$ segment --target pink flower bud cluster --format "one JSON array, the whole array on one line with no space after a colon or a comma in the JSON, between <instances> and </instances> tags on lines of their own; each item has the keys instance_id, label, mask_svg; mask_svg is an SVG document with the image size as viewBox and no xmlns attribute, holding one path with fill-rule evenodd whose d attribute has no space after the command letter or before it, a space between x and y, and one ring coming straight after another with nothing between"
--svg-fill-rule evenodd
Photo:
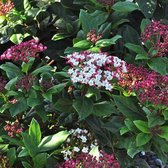
<instances>
[{"instance_id":1,"label":"pink flower bud cluster","mask_svg":"<svg viewBox=\"0 0 168 168\"><path fill-rule=\"evenodd\" d=\"M141 35L142 40L145 44L145 42L150 41L152 44L153 50L155 50L157 51L156 54L153 55L156 57L160 57L167 56L168 52L168 25L161 24L160 21L151 21L151 23L146 27L144 31ZM149 52L149 56L153 56L150 54Z\"/></svg>"},{"instance_id":2,"label":"pink flower bud cluster","mask_svg":"<svg viewBox=\"0 0 168 168\"><path fill-rule=\"evenodd\" d=\"M16 87L18 89L23 89L27 92L32 88L33 82L35 78L32 74L28 74L24 76L17 82Z\"/></svg>"},{"instance_id":3,"label":"pink flower bud cluster","mask_svg":"<svg viewBox=\"0 0 168 168\"><path fill-rule=\"evenodd\" d=\"M38 40L36 40L32 39L32 40L27 41L11 47L4 52L0 57L0 60L5 60L22 61L26 62L28 61L30 57L34 57L35 58L39 56L39 52L42 52L47 49L44 45L38 42Z\"/></svg>"},{"instance_id":4,"label":"pink flower bud cluster","mask_svg":"<svg viewBox=\"0 0 168 168\"><path fill-rule=\"evenodd\" d=\"M7 131L9 136L12 137L16 136L16 134L21 134L23 130L20 125L18 121L12 123L8 123L4 126L4 130Z\"/></svg>"},{"instance_id":5,"label":"pink flower bud cluster","mask_svg":"<svg viewBox=\"0 0 168 168\"><path fill-rule=\"evenodd\" d=\"M12 3L11 0L6 0L5 4L4 2L3 4L2 0L0 2L0 16L4 16L5 15L11 11L12 11L12 10L14 7L13 1Z\"/></svg>"},{"instance_id":6,"label":"pink flower bud cluster","mask_svg":"<svg viewBox=\"0 0 168 168\"><path fill-rule=\"evenodd\" d=\"M87 40L92 42L94 44L99 40L102 38L102 33L98 33L98 35L96 35L96 31L97 30L93 29L91 31L87 33Z\"/></svg>"},{"instance_id":7,"label":"pink flower bud cluster","mask_svg":"<svg viewBox=\"0 0 168 168\"><path fill-rule=\"evenodd\" d=\"M78 167L87 168L120 168L120 166L114 155L110 154L108 154L104 152L101 151L101 152L100 156L98 160L96 158L89 154L83 153L76 155L74 159L69 159L71 160L66 161L60 166L58 167L61 168L80 168Z\"/></svg>"},{"instance_id":8,"label":"pink flower bud cluster","mask_svg":"<svg viewBox=\"0 0 168 168\"><path fill-rule=\"evenodd\" d=\"M161 105L168 105L168 76L159 74L154 71L148 71L150 70L143 68L145 67L137 67L133 65L127 65L127 67L128 73L123 73L122 75L122 79L117 83L124 88L129 92L135 91L138 96L139 96L140 100L142 103L146 102L150 102L156 105L158 104Z\"/></svg>"},{"instance_id":9,"label":"pink flower bud cluster","mask_svg":"<svg viewBox=\"0 0 168 168\"><path fill-rule=\"evenodd\" d=\"M98 0L96 1L106 6L112 6L114 4L115 0Z\"/></svg>"},{"instance_id":10,"label":"pink flower bud cluster","mask_svg":"<svg viewBox=\"0 0 168 168\"><path fill-rule=\"evenodd\" d=\"M102 87L106 89L104 90L112 91L113 87L113 80L120 80L121 78L120 74L123 73L127 72L126 63L118 58L119 57L111 56L107 56L107 54L101 53L95 53L83 52L79 53L75 52L75 53L68 55L66 59L67 59L67 63L71 65L71 68L67 71L70 76L73 83L79 83L100 88Z\"/></svg>"},{"instance_id":11,"label":"pink flower bud cluster","mask_svg":"<svg viewBox=\"0 0 168 168\"><path fill-rule=\"evenodd\" d=\"M3 92L7 83L7 82L1 75L0 77L0 92Z\"/></svg>"}]
</instances>

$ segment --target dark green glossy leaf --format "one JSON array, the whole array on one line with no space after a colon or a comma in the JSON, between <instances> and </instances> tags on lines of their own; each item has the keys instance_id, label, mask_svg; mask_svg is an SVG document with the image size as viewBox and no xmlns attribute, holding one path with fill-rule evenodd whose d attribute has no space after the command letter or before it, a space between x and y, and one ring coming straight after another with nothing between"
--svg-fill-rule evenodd
<instances>
[{"instance_id":1,"label":"dark green glossy leaf","mask_svg":"<svg viewBox=\"0 0 168 168\"><path fill-rule=\"evenodd\" d=\"M139 7L146 18L152 18L152 17L157 5L157 0L136 0L137 4L138 2Z\"/></svg>"},{"instance_id":2,"label":"dark green glossy leaf","mask_svg":"<svg viewBox=\"0 0 168 168\"><path fill-rule=\"evenodd\" d=\"M120 2L115 3L112 8L114 10L118 12L124 13L128 13L136 10L139 10L139 7L134 3L126 1L124 2L118 1Z\"/></svg>"},{"instance_id":3,"label":"dark green glossy leaf","mask_svg":"<svg viewBox=\"0 0 168 168\"><path fill-rule=\"evenodd\" d=\"M144 133L150 133L148 126L148 122L147 122L140 120L137 120L133 121L133 122L138 129Z\"/></svg>"},{"instance_id":4,"label":"dark green glossy leaf","mask_svg":"<svg viewBox=\"0 0 168 168\"><path fill-rule=\"evenodd\" d=\"M140 133L136 136L136 145L138 146L142 146L149 142L151 140L152 136L150 134Z\"/></svg>"},{"instance_id":5,"label":"dark green glossy leaf","mask_svg":"<svg viewBox=\"0 0 168 168\"><path fill-rule=\"evenodd\" d=\"M74 109L78 112L80 120L82 120L86 118L93 113L93 104L92 100L85 97L84 97L74 100L73 105Z\"/></svg>"},{"instance_id":6,"label":"dark green glossy leaf","mask_svg":"<svg viewBox=\"0 0 168 168\"><path fill-rule=\"evenodd\" d=\"M152 58L152 59L148 61L148 66L153 70L161 74L162 75L168 75L168 58L164 57L160 57L158 58Z\"/></svg>"}]
</instances>

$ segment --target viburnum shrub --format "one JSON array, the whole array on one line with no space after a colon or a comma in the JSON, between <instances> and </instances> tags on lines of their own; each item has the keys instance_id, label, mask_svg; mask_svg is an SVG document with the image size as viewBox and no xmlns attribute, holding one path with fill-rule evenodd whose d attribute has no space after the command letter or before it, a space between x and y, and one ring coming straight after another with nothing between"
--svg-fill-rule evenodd
<instances>
[{"instance_id":1,"label":"viburnum shrub","mask_svg":"<svg viewBox=\"0 0 168 168\"><path fill-rule=\"evenodd\" d=\"M167 142L168 138L168 51L167 42L168 38L167 9L167 0L156 1L122 0L87 0L83 1L69 0L0 0L0 168L64 168L87 168L98 167L102 168L159 167L166 167L168 148ZM151 154L156 157L149 157L145 154Z\"/></svg>"}]
</instances>

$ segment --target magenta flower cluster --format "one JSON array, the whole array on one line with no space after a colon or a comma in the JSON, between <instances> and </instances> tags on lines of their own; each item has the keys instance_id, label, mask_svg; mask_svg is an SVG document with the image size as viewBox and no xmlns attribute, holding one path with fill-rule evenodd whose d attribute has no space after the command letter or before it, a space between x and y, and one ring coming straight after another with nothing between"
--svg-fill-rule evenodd
<instances>
[{"instance_id":1,"label":"magenta flower cluster","mask_svg":"<svg viewBox=\"0 0 168 168\"><path fill-rule=\"evenodd\" d=\"M0 60L7 60L18 61L22 61L26 62L30 59L29 58L33 57L35 58L39 56L39 52L42 52L48 48L42 44L38 42L40 41L36 40L32 39L32 40L27 41L11 47L4 52L0 57Z\"/></svg>"},{"instance_id":2,"label":"magenta flower cluster","mask_svg":"<svg viewBox=\"0 0 168 168\"><path fill-rule=\"evenodd\" d=\"M142 40L145 44L148 41L150 41L152 45L153 49L153 50L158 51L153 56L158 57L160 57L167 56L168 52L168 25L161 24L160 21L151 21L151 23L146 27L144 31L141 35ZM149 56L151 56L153 55L149 54Z\"/></svg>"},{"instance_id":3,"label":"magenta flower cluster","mask_svg":"<svg viewBox=\"0 0 168 168\"><path fill-rule=\"evenodd\" d=\"M5 4L3 1L2 3L2 0L0 2L0 16L3 16L10 12L14 7L14 3L12 2L10 1L12 0L6 0Z\"/></svg>"},{"instance_id":4,"label":"magenta flower cluster","mask_svg":"<svg viewBox=\"0 0 168 168\"><path fill-rule=\"evenodd\" d=\"M133 65L127 65L128 73L123 73L122 76L122 80L119 81L118 84L123 87L129 92L135 91L136 93L139 97L141 102L150 102L156 105L158 104L161 105L168 105L168 76L164 75L161 75L154 71L148 71L150 70L143 68L145 67L137 67Z\"/></svg>"},{"instance_id":5,"label":"magenta flower cluster","mask_svg":"<svg viewBox=\"0 0 168 168\"><path fill-rule=\"evenodd\" d=\"M75 53L68 55L66 59L67 59L67 63L71 65L71 66L68 71L68 73L70 76L73 83L79 83L100 88L105 88L105 90L112 91L113 87L113 80L120 80L121 78L120 74L123 73L127 72L126 63L117 57L113 56L108 56L107 54L103 53L95 53L83 52L79 53L75 52Z\"/></svg>"},{"instance_id":6,"label":"magenta flower cluster","mask_svg":"<svg viewBox=\"0 0 168 168\"><path fill-rule=\"evenodd\" d=\"M89 154L83 153L76 155L74 159L71 159L66 161L60 166L58 167L61 168L120 168L120 166L118 162L113 154L108 154L102 151L101 150L100 156L98 160L96 158Z\"/></svg>"}]
</instances>

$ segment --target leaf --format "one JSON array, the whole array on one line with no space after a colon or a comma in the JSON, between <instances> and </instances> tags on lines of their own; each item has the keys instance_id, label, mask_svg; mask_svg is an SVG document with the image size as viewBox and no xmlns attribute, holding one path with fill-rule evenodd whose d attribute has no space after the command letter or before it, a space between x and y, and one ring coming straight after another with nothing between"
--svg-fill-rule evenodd
<instances>
[{"instance_id":1,"label":"leaf","mask_svg":"<svg viewBox=\"0 0 168 168\"><path fill-rule=\"evenodd\" d=\"M58 147L66 140L69 135L69 132L67 131L61 131L57 133L56 134L44 137L38 147L39 147L39 151L42 152L44 152L56 149Z\"/></svg>"},{"instance_id":2,"label":"leaf","mask_svg":"<svg viewBox=\"0 0 168 168\"><path fill-rule=\"evenodd\" d=\"M61 112L65 112L70 113L73 111L72 102L72 100L67 98L62 98L58 99L54 105L54 108L59 111Z\"/></svg>"},{"instance_id":3,"label":"leaf","mask_svg":"<svg viewBox=\"0 0 168 168\"><path fill-rule=\"evenodd\" d=\"M11 40L14 44L18 44L22 42L24 38L24 35L19 33L20 34L13 34L10 38L10 42Z\"/></svg>"},{"instance_id":4,"label":"leaf","mask_svg":"<svg viewBox=\"0 0 168 168\"><path fill-rule=\"evenodd\" d=\"M39 143L40 145L41 137L41 131L40 126L37 121L33 118L30 124L29 129L29 134L32 144L33 142L34 147L38 147Z\"/></svg>"},{"instance_id":5,"label":"leaf","mask_svg":"<svg viewBox=\"0 0 168 168\"><path fill-rule=\"evenodd\" d=\"M105 12L96 10L94 13L90 14L85 11L82 9L80 10L79 19L82 25L83 30L85 33L86 35L90 30L95 29L96 29L97 32L98 30L98 26L105 22L108 17L108 14ZM88 21L89 19L89 23Z\"/></svg>"},{"instance_id":6,"label":"leaf","mask_svg":"<svg viewBox=\"0 0 168 168\"><path fill-rule=\"evenodd\" d=\"M26 99L22 97L23 98L18 99L16 103L11 105L10 109L9 110L12 117L13 117L21 113L26 111L28 107L27 104Z\"/></svg>"},{"instance_id":7,"label":"leaf","mask_svg":"<svg viewBox=\"0 0 168 168\"><path fill-rule=\"evenodd\" d=\"M117 133L118 135L118 133L123 126L123 123L120 116L113 116L111 120L103 125L103 128L105 128L111 132L115 134Z\"/></svg>"},{"instance_id":8,"label":"leaf","mask_svg":"<svg viewBox=\"0 0 168 168\"><path fill-rule=\"evenodd\" d=\"M30 89L29 94L27 100L27 105L31 107L34 107L41 104L43 100L42 101L42 97L41 94L37 92L33 89Z\"/></svg>"},{"instance_id":9,"label":"leaf","mask_svg":"<svg viewBox=\"0 0 168 168\"><path fill-rule=\"evenodd\" d=\"M78 42L73 45L73 47L77 48L86 49L90 48L92 44L92 43L87 40L82 40Z\"/></svg>"},{"instance_id":10,"label":"leaf","mask_svg":"<svg viewBox=\"0 0 168 168\"><path fill-rule=\"evenodd\" d=\"M111 23L106 23L105 21L105 23L101 25L98 31L98 32L102 33L102 38L104 38L104 39L109 37L112 27L111 29Z\"/></svg>"},{"instance_id":11,"label":"leaf","mask_svg":"<svg viewBox=\"0 0 168 168\"><path fill-rule=\"evenodd\" d=\"M126 43L124 46L138 54L146 54L146 53L142 46L131 43Z\"/></svg>"},{"instance_id":12,"label":"leaf","mask_svg":"<svg viewBox=\"0 0 168 168\"><path fill-rule=\"evenodd\" d=\"M43 94L43 97L47 99L48 101L52 101L52 95L55 94L59 93L65 88L67 83L61 83L59 84L54 86L47 90L47 92Z\"/></svg>"},{"instance_id":13,"label":"leaf","mask_svg":"<svg viewBox=\"0 0 168 168\"><path fill-rule=\"evenodd\" d=\"M79 52L83 50L81 48L67 47L64 52L64 54L67 54L65 55L73 53L74 52Z\"/></svg>"},{"instance_id":14,"label":"leaf","mask_svg":"<svg viewBox=\"0 0 168 168\"><path fill-rule=\"evenodd\" d=\"M147 54L137 54L135 60L146 60L150 59Z\"/></svg>"},{"instance_id":15,"label":"leaf","mask_svg":"<svg viewBox=\"0 0 168 168\"><path fill-rule=\"evenodd\" d=\"M162 75L168 75L168 58L164 57L160 57L156 58L153 58L148 61L148 66L153 70L161 74Z\"/></svg>"},{"instance_id":16,"label":"leaf","mask_svg":"<svg viewBox=\"0 0 168 168\"><path fill-rule=\"evenodd\" d=\"M160 127L161 132L162 133L158 134L158 136L167 140L168 140L168 126L162 126L163 127Z\"/></svg>"},{"instance_id":17,"label":"leaf","mask_svg":"<svg viewBox=\"0 0 168 168\"><path fill-rule=\"evenodd\" d=\"M158 125L163 125L165 122L164 118L162 116L158 116L158 114L156 114L153 112L152 112L147 115L148 121L148 127L151 127L149 128L157 126Z\"/></svg>"},{"instance_id":18,"label":"leaf","mask_svg":"<svg viewBox=\"0 0 168 168\"><path fill-rule=\"evenodd\" d=\"M140 10L138 6L134 3L126 1L124 2L118 1L120 2L115 3L112 7L112 9L118 12L124 13L128 13L133 11L136 10Z\"/></svg>"},{"instance_id":19,"label":"leaf","mask_svg":"<svg viewBox=\"0 0 168 168\"><path fill-rule=\"evenodd\" d=\"M144 32L145 29L147 25L148 25L152 22L148 19L143 19L141 22L140 29L141 27L141 32Z\"/></svg>"},{"instance_id":20,"label":"leaf","mask_svg":"<svg viewBox=\"0 0 168 168\"><path fill-rule=\"evenodd\" d=\"M23 4L25 11L28 10L30 10L31 6L29 0L24 0Z\"/></svg>"},{"instance_id":21,"label":"leaf","mask_svg":"<svg viewBox=\"0 0 168 168\"><path fill-rule=\"evenodd\" d=\"M44 166L45 166L47 161L48 155L47 153L41 153L37 155L33 158L34 168L44 168Z\"/></svg>"},{"instance_id":22,"label":"leaf","mask_svg":"<svg viewBox=\"0 0 168 168\"><path fill-rule=\"evenodd\" d=\"M125 126L121 128L120 131L120 135L124 135L126 133L130 131L126 126Z\"/></svg>"},{"instance_id":23,"label":"leaf","mask_svg":"<svg viewBox=\"0 0 168 168\"><path fill-rule=\"evenodd\" d=\"M18 77L16 77L12 79L6 84L5 88L10 91L11 89L12 91L13 87L15 87L18 80Z\"/></svg>"},{"instance_id":24,"label":"leaf","mask_svg":"<svg viewBox=\"0 0 168 168\"><path fill-rule=\"evenodd\" d=\"M157 0L136 0L137 4L138 2L139 8L140 8L142 13L143 13L145 17L149 19L152 18L152 17L157 5Z\"/></svg>"},{"instance_id":25,"label":"leaf","mask_svg":"<svg viewBox=\"0 0 168 168\"><path fill-rule=\"evenodd\" d=\"M110 28L114 29L121 25L122 24L126 22L131 22L127 19L122 19L116 22L112 23L112 27Z\"/></svg>"},{"instance_id":26,"label":"leaf","mask_svg":"<svg viewBox=\"0 0 168 168\"><path fill-rule=\"evenodd\" d=\"M137 120L133 121L133 122L138 129L144 133L150 133L148 126L148 122L147 122L140 120Z\"/></svg>"},{"instance_id":27,"label":"leaf","mask_svg":"<svg viewBox=\"0 0 168 168\"><path fill-rule=\"evenodd\" d=\"M83 98L76 99L74 100L73 105L74 109L78 112L80 120L82 120L86 118L93 113L93 104L92 100L85 97L81 97Z\"/></svg>"},{"instance_id":28,"label":"leaf","mask_svg":"<svg viewBox=\"0 0 168 168\"><path fill-rule=\"evenodd\" d=\"M127 117L124 121L125 124L129 131L136 132L137 132L137 128L136 128L134 123L133 122L133 121L128 118Z\"/></svg>"},{"instance_id":29,"label":"leaf","mask_svg":"<svg viewBox=\"0 0 168 168\"><path fill-rule=\"evenodd\" d=\"M0 16L0 24L4 24L3 23L6 19L6 17L4 16Z\"/></svg>"},{"instance_id":30,"label":"leaf","mask_svg":"<svg viewBox=\"0 0 168 168\"><path fill-rule=\"evenodd\" d=\"M142 111L137 102L134 98L121 96L115 95L113 95L113 98L117 107L122 114L128 118L133 119L131 120L142 118L144 118Z\"/></svg>"},{"instance_id":31,"label":"leaf","mask_svg":"<svg viewBox=\"0 0 168 168\"><path fill-rule=\"evenodd\" d=\"M151 140L152 136L150 134L140 133L136 136L136 145L138 146L142 146L149 142Z\"/></svg>"},{"instance_id":32,"label":"leaf","mask_svg":"<svg viewBox=\"0 0 168 168\"><path fill-rule=\"evenodd\" d=\"M33 168L30 164L24 161L22 161L22 166L23 164L24 168Z\"/></svg>"},{"instance_id":33,"label":"leaf","mask_svg":"<svg viewBox=\"0 0 168 168\"><path fill-rule=\"evenodd\" d=\"M122 38L122 36L118 35L114 36L113 38L109 39L102 39L98 41L97 41L95 45L98 47L107 47L116 43L117 40Z\"/></svg>"},{"instance_id":34,"label":"leaf","mask_svg":"<svg viewBox=\"0 0 168 168\"><path fill-rule=\"evenodd\" d=\"M19 152L18 157L22 157L29 156L28 150L25 148L24 148Z\"/></svg>"},{"instance_id":35,"label":"leaf","mask_svg":"<svg viewBox=\"0 0 168 168\"><path fill-rule=\"evenodd\" d=\"M27 73L28 73L28 72L32 66L34 62L35 58L30 58L28 62L28 63L23 62L21 66L22 68L22 72Z\"/></svg>"},{"instance_id":36,"label":"leaf","mask_svg":"<svg viewBox=\"0 0 168 168\"><path fill-rule=\"evenodd\" d=\"M96 116L104 117L113 113L114 113L118 112L113 103L111 102L106 101L102 102L94 104L93 110L93 114Z\"/></svg>"},{"instance_id":37,"label":"leaf","mask_svg":"<svg viewBox=\"0 0 168 168\"><path fill-rule=\"evenodd\" d=\"M10 166L13 167L13 165L16 159L16 151L15 147L11 148L10 148L7 153L7 156L9 160Z\"/></svg>"},{"instance_id":38,"label":"leaf","mask_svg":"<svg viewBox=\"0 0 168 168\"><path fill-rule=\"evenodd\" d=\"M38 148L37 150L36 144L33 144L35 143L31 141L30 135L24 132L22 132L23 142L26 149L27 149L30 156L33 157L38 153Z\"/></svg>"},{"instance_id":39,"label":"leaf","mask_svg":"<svg viewBox=\"0 0 168 168\"><path fill-rule=\"evenodd\" d=\"M162 112L162 113L164 117L164 120L168 120L168 109L167 109Z\"/></svg>"},{"instance_id":40,"label":"leaf","mask_svg":"<svg viewBox=\"0 0 168 168\"><path fill-rule=\"evenodd\" d=\"M52 38L53 41L56 41L64 39L71 36L72 35L67 34L59 33L57 34L55 34Z\"/></svg>"},{"instance_id":41,"label":"leaf","mask_svg":"<svg viewBox=\"0 0 168 168\"><path fill-rule=\"evenodd\" d=\"M32 72L32 75L36 75L35 76L41 73L51 71L53 68L52 67L48 65L45 65L37 69Z\"/></svg>"},{"instance_id":42,"label":"leaf","mask_svg":"<svg viewBox=\"0 0 168 168\"><path fill-rule=\"evenodd\" d=\"M141 152L141 150L136 148L131 148L127 150L127 154L132 158L134 158L134 157L137 153Z\"/></svg>"},{"instance_id":43,"label":"leaf","mask_svg":"<svg viewBox=\"0 0 168 168\"><path fill-rule=\"evenodd\" d=\"M9 79L14 79L12 78L23 76L23 74L18 67L14 64L10 62L6 62L6 63L1 65L0 68L1 69L5 71Z\"/></svg>"}]
</instances>

